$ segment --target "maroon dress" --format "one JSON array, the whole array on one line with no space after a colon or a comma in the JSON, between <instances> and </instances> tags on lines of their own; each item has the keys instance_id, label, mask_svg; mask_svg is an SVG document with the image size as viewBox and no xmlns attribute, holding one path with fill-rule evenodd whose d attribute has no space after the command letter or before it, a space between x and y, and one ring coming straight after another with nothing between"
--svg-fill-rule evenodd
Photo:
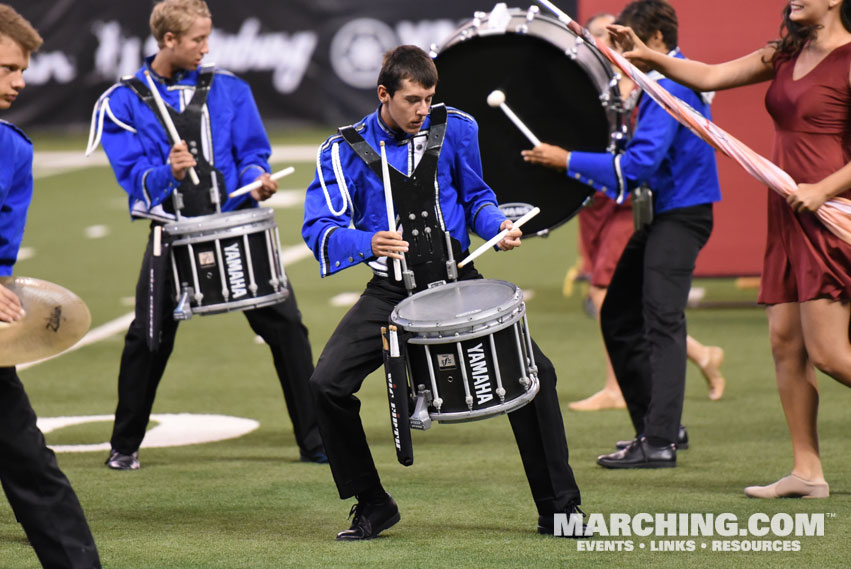
<instances>
[{"instance_id":1,"label":"maroon dress","mask_svg":"<svg viewBox=\"0 0 851 569\"><path fill-rule=\"evenodd\" d=\"M792 77L797 57L775 63L775 77L766 94L766 106L775 123L773 161L799 183L815 183L844 167L851 159L851 87L848 82L851 69L851 42L836 48L806 75L796 80ZM768 233L759 302L766 304L801 302L818 298L851 300L851 246L834 235L811 213L796 214L778 193L770 191L768 197ZM841 197L851 198L851 191L845 191Z\"/></svg>"}]
</instances>

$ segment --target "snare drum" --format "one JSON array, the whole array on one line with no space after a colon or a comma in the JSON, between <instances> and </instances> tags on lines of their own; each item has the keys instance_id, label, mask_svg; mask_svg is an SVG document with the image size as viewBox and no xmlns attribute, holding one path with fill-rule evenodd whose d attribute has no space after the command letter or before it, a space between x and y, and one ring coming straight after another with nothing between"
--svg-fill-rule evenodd
<instances>
[{"instance_id":1,"label":"snare drum","mask_svg":"<svg viewBox=\"0 0 851 569\"><path fill-rule=\"evenodd\" d=\"M533 399L539 387L521 289L506 281L480 279L456 282L425 290L405 299L396 306L390 317L391 322L400 327L407 338L406 350L411 388L409 392L417 399L410 426L421 429L429 428L431 420L442 422L461 422L486 418L518 409Z\"/></svg>"},{"instance_id":2,"label":"snare drum","mask_svg":"<svg viewBox=\"0 0 851 569\"><path fill-rule=\"evenodd\" d=\"M164 226L165 239L170 243L172 268L178 305L174 312L175 320L188 319L194 314L213 314L237 310L246 310L283 302L288 296L287 282L279 252L279 238L273 210L268 207L189 218Z\"/></svg>"},{"instance_id":3,"label":"snare drum","mask_svg":"<svg viewBox=\"0 0 851 569\"><path fill-rule=\"evenodd\" d=\"M494 190L504 214L514 221L537 205L542 212L524 226L524 235L544 235L573 217L593 192L589 186L568 178L561 172L524 162L520 151L531 148L531 144L499 108L492 108L487 103L488 95L497 88L506 94L506 103L540 140L571 150L605 152L623 137L623 113L615 76L607 60L555 18L543 14L534 6L527 10L505 9L488 13L481 12L464 24L440 47L433 50L440 78L435 98L473 115L479 123L479 137L484 179Z\"/></svg>"}]
</instances>

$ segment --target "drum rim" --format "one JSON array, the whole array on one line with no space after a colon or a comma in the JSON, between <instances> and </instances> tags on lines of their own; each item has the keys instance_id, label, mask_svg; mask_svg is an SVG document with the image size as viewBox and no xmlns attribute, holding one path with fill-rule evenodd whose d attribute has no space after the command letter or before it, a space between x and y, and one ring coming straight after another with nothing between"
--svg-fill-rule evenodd
<instances>
[{"instance_id":1,"label":"drum rim","mask_svg":"<svg viewBox=\"0 0 851 569\"><path fill-rule=\"evenodd\" d=\"M234 311L243 311L247 309L259 308L280 303L286 301L289 297L289 292L285 285L282 289L265 295L237 301L221 302L213 304L194 306L190 307L193 314L205 315L216 314Z\"/></svg>"},{"instance_id":2,"label":"drum rim","mask_svg":"<svg viewBox=\"0 0 851 569\"><path fill-rule=\"evenodd\" d=\"M522 317L525 313L525 306L522 289L514 283L498 279L469 279L471 280L456 281L419 292L400 301L394 308L390 316L390 321L409 332L434 332L440 330L450 331L469 330L474 333L478 330L490 329L492 326L481 327L493 323L502 325L499 329L506 327ZM513 288L513 295L503 303L464 317L455 317L441 321L431 320L411 320L400 315L400 309L416 301L418 295L421 301L430 294L435 294L446 287L467 288L478 286L483 284L504 286Z\"/></svg>"},{"instance_id":3,"label":"drum rim","mask_svg":"<svg viewBox=\"0 0 851 569\"><path fill-rule=\"evenodd\" d=\"M175 236L206 231L213 232L219 230L255 224L268 223L275 225L273 208L253 208L249 210L241 210L188 218L168 223L163 226L163 230L166 234ZM243 217L246 221L240 221Z\"/></svg>"},{"instance_id":4,"label":"drum rim","mask_svg":"<svg viewBox=\"0 0 851 569\"><path fill-rule=\"evenodd\" d=\"M527 17L530 11L516 7L507 9L513 23L515 17L525 22L510 29L511 24L507 25L505 30L493 30L486 28L480 28L482 22L490 20L490 13L486 13L484 17L475 16L461 24L455 31L453 35L441 44L433 53L433 58L437 58L446 50L458 44L477 38L508 34L532 36L547 42L559 49L571 49L573 45L564 46L553 41L547 36L535 29L534 22L542 21L547 24L567 33L574 38L582 39L581 43L573 42L577 50L575 60L583 69L590 80L597 85L599 93L615 90L607 82L601 83L584 58L586 54L596 60L610 80L616 73L611 68L608 61L596 47L591 46L556 17L539 11L534 13L532 18ZM610 122L609 133L614 132L619 126ZM464 33L471 29L477 30L474 34ZM518 30L522 25L523 31Z\"/></svg>"},{"instance_id":5,"label":"drum rim","mask_svg":"<svg viewBox=\"0 0 851 569\"><path fill-rule=\"evenodd\" d=\"M432 421L438 422L451 423L470 422L489 418L495 416L512 412L521 408L531 402L538 393L540 389L540 382L536 373L529 373L530 384L529 388L521 395L513 399L503 402L498 405L470 411L457 411L446 413L442 413L438 411L432 411L433 407L429 406L429 416Z\"/></svg>"}]
</instances>

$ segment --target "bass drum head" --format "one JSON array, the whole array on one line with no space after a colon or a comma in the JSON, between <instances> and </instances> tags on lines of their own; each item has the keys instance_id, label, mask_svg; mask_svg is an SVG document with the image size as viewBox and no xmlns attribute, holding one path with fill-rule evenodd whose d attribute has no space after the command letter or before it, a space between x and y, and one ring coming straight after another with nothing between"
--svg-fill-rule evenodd
<instances>
[{"instance_id":1,"label":"bass drum head","mask_svg":"<svg viewBox=\"0 0 851 569\"><path fill-rule=\"evenodd\" d=\"M531 144L500 108L487 105L487 97L496 88L506 93L506 103L541 141L571 150L605 151L609 143L611 128L608 114L600 99L600 92L581 65L553 43L532 35L505 33L472 37L450 45L438 53L435 61L439 75L435 99L473 115L478 122L484 181L494 189L504 213L514 220L536 205L542 211L523 226L524 235L544 234L571 219L594 192L589 186L568 178L564 172L525 163L520 150L533 148Z\"/></svg>"}]
</instances>

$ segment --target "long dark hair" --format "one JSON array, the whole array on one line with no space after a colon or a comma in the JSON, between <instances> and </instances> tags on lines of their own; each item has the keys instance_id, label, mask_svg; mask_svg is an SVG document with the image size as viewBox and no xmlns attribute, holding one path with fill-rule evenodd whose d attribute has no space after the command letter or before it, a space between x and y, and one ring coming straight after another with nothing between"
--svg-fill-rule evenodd
<instances>
[{"instance_id":1,"label":"long dark hair","mask_svg":"<svg viewBox=\"0 0 851 569\"><path fill-rule=\"evenodd\" d=\"M821 26L817 24L804 25L790 20L791 5L787 4L783 12L783 18L780 29L780 39L770 43L776 48L774 60L791 58L797 55L808 41L814 37L817 31ZM840 9L840 15L842 26L851 33L851 0L843 0Z\"/></svg>"}]
</instances>

